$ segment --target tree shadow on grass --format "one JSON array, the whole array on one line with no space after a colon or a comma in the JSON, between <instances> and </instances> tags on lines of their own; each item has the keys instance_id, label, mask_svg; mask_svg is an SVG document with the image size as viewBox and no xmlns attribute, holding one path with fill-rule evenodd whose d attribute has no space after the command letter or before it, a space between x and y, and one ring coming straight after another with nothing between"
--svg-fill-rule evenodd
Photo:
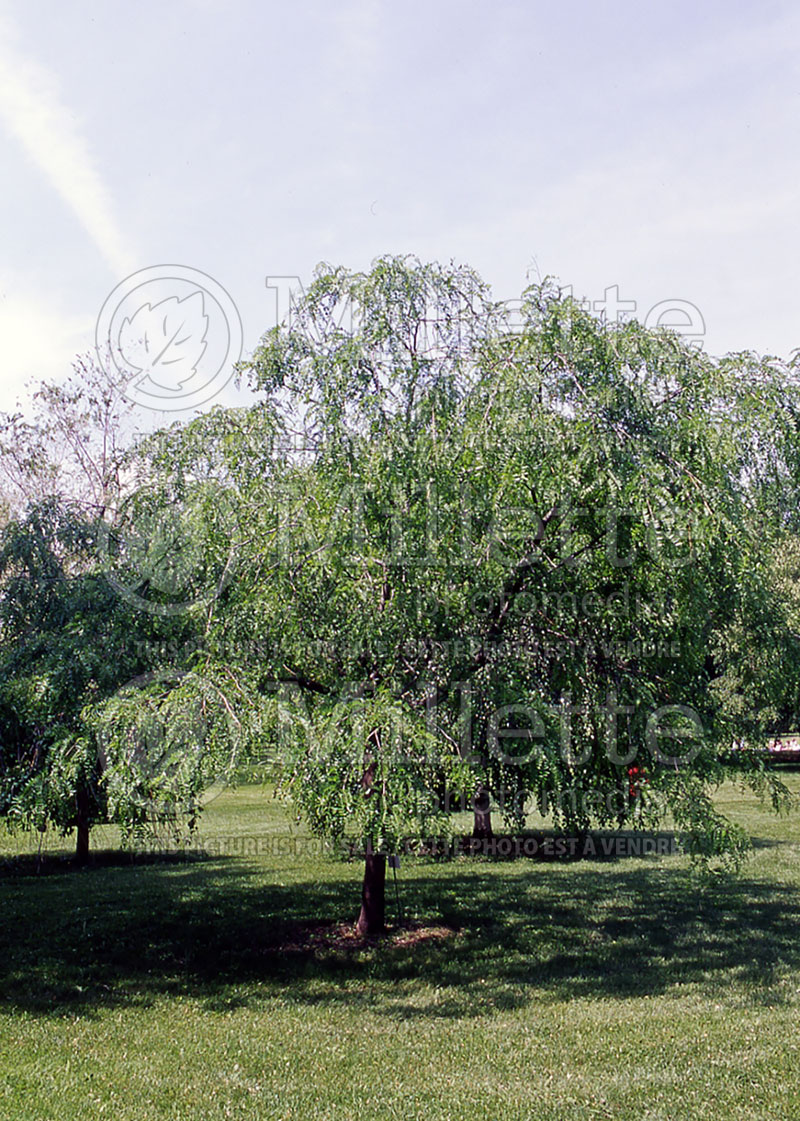
<instances>
[{"instance_id":1,"label":"tree shadow on grass","mask_svg":"<svg viewBox=\"0 0 800 1121\"><path fill-rule=\"evenodd\" d=\"M42 1015L91 1015L108 1006L151 1003L169 995L190 995L211 1009L261 1005L277 998L303 1004L348 1004L399 1017L477 1017L537 1001L578 997L625 998L661 994L680 984L732 1000L779 1002L786 972L800 969L800 893L792 887L740 877L699 884L680 869L643 861L599 865L508 863L462 860L434 867L411 863L400 876L404 913L437 927L443 936L369 942L325 937L326 924L354 918L358 896L358 865L327 865L323 881L280 883L281 871L230 857L196 862L108 863L86 870L1 879L0 1008Z\"/></svg>"}]
</instances>

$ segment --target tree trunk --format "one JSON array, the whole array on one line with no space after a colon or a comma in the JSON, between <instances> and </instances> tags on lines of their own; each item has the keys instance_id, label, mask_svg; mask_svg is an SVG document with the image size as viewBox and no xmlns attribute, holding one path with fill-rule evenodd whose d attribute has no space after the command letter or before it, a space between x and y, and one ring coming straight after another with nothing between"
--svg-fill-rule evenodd
<instances>
[{"instance_id":1,"label":"tree trunk","mask_svg":"<svg viewBox=\"0 0 800 1121\"><path fill-rule=\"evenodd\" d=\"M357 930L362 936L380 934L385 931L385 890L386 858L384 854L375 853L368 843L365 859L365 866L362 890L362 900L361 909L357 924Z\"/></svg>"},{"instance_id":2,"label":"tree trunk","mask_svg":"<svg viewBox=\"0 0 800 1121\"><path fill-rule=\"evenodd\" d=\"M473 799L474 819L473 838L486 839L493 837L493 832L491 819L490 796L488 789L481 783Z\"/></svg>"},{"instance_id":3,"label":"tree trunk","mask_svg":"<svg viewBox=\"0 0 800 1121\"><path fill-rule=\"evenodd\" d=\"M89 837L90 827L89 816L90 802L88 790L82 782L76 794L77 824L77 833L75 862L80 865L87 864L89 856Z\"/></svg>"}]
</instances>

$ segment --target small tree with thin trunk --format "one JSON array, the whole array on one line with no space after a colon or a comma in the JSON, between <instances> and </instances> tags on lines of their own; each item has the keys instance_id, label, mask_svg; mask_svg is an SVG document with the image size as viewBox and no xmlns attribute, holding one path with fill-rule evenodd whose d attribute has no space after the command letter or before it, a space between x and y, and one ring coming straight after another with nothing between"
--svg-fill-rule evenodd
<instances>
[{"instance_id":1,"label":"small tree with thin trunk","mask_svg":"<svg viewBox=\"0 0 800 1121\"><path fill-rule=\"evenodd\" d=\"M107 528L85 521L80 510L53 499L30 509L26 517L0 529L0 811L12 827L75 831L77 863L87 863L92 825L113 820L127 837L142 837L165 827L174 832L197 817L206 790L228 779L238 757L241 728L233 709L240 701L229 678L182 664L178 651L197 634L191 614L159 615L145 611L119 594L98 558L99 540L105 539Z\"/></svg>"},{"instance_id":2,"label":"small tree with thin trunk","mask_svg":"<svg viewBox=\"0 0 800 1121\"><path fill-rule=\"evenodd\" d=\"M132 638L137 621L121 603L96 566L97 530L74 505L51 499L30 508L24 518L7 523L0 534L0 805L10 824L43 830L49 825L76 832L76 861L86 863L91 826L106 816L97 753L82 712L113 689L137 667Z\"/></svg>"}]
</instances>

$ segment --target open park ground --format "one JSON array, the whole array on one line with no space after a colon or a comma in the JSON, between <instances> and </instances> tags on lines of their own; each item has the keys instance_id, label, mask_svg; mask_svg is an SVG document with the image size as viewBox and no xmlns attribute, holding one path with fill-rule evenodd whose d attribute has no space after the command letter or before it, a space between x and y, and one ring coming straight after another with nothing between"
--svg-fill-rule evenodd
<instances>
[{"instance_id":1,"label":"open park ground","mask_svg":"<svg viewBox=\"0 0 800 1121\"><path fill-rule=\"evenodd\" d=\"M146 858L118 854L110 826L94 832L95 863L82 871L69 867L70 841L46 834L41 859L31 836L0 837L0 1116L15 1121L222 1121L227 1118L272 1121L593 1121L598 1118L685 1121L708 1118L791 1119L800 1114L800 814L780 818L731 786L718 791L720 808L748 828L755 853L739 875L696 879L682 854L600 860L403 859L398 879L402 923L398 922L393 882L388 883L390 931L383 941L358 941L350 925L357 915L361 865L326 853L261 786L247 785L226 791L207 808L199 828L204 856ZM800 775L787 778L797 794Z\"/></svg>"}]
</instances>

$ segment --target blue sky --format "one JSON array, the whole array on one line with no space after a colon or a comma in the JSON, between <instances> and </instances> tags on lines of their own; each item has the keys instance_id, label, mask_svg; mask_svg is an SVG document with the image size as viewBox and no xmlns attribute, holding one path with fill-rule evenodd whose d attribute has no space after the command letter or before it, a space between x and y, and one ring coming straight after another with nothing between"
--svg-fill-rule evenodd
<instances>
[{"instance_id":1,"label":"blue sky","mask_svg":"<svg viewBox=\"0 0 800 1121\"><path fill-rule=\"evenodd\" d=\"M167 262L201 269L225 287L240 309L247 351L270 323L266 275L298 275L306 282L321 259L361 270L383 252L470 263L491 283L497 298L516 298L528 280L550 274L595 301L612 285L643 314L668 298L691 301L705 317L705 348L714 353L747 348L784 355L800 345L800 5L780 2L567 3L346 0L340 3L233 0L138 0L0 0L0 409L11 408L28 380L66 375L74 355L92 348L96 318L109 292L130 272Z\"/></svg>"}]
</instances>

